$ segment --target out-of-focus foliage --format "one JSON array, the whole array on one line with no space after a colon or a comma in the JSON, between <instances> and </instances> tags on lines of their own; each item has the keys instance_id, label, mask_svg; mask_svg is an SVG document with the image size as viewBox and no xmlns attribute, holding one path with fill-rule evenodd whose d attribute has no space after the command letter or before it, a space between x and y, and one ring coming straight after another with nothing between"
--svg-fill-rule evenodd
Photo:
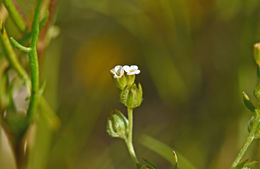
<instances>
[{"instance_id":1,"label":"out-of-focus foliage","mask_svg":"<svg viewBox=\"0 0 260 169\"><path fill-rule=\"evenodd\" d=\"M31 158L35 158L43 168L79 169L83 168L100 169L134 168L125 146L120 140L110 138L106 133L106 119L114 107L119 107L118 92L113 85L109 70L117 64L137 64L142 73L136 79L143 83L144 99L142 107L135 110L134 115L134 141L137 147L137 155L148 159L156 164L158 168L166 169L172 167L167 161L141 144L138 138L144 133L153 137L170 146L175 148L195 166L200 169L219 169L228 168L232 162L247 134L247 122L251 114L243 106L241 94L242 90L252 94L255 86L256 77L255 66L253 60L253 44L260 40L260 4L258 0L248 0L244 1L234 0L96 0L60 0L58 4L58 11L56 21L61 33L58 38L52 42L40 59L41 72L46 83L46 97L56 110L61 120L61 128L55 132L53 138L47 133L43 132L37 136L37 143L49 148L45 149L40 147ZM33 8L36 0L16 0L28 19L32 19ZM0 164L4 165L3 169L14 168L10 156L2 156L6 150L7 144L1 140L0 155ZM259 143L257 141L250 147L248 155L253 161L260 158ZM7 20L6 25L9 31L10 36L19 36L19 32L15 28L11 20ZM259 168L259 163L251 168Z\"/></svg>"}]
</instances>

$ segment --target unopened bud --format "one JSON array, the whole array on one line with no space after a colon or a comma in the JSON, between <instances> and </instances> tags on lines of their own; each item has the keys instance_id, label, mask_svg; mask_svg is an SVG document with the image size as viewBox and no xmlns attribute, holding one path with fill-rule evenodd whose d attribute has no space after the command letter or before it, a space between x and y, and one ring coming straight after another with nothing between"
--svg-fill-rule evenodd
<instances>
[{"instance_id":1,"label":"unopened bud","mask_svg":"<svg viewBox=\"0 0 260 169\"><path fill-rule=\"evenodd\" d=\"M140 106L142 102L143 98L143 93L141 84L139 83L137 88L136 84L133 84L133 85L129 87L129 86L124 89L121 93L120 98L120 100L126 107L131 108L135 108Z\"/></svg>"},{"instance_id":2,"label":"unopened bud","mask_svg":"<svg viewBox=\"0 0 260 169\"><path fill-rule=\"evenodd\" d=\"M107 125L107 131L110 136L114 137L118 137L124 139L127 137L128 124L128 120L127 119L120 111L116 110L115 110L112 115L108 118Z\"/></svg>"},{"instance_id":3,"label":"unopened bud","mask_svg":"<svg viewBox=\"0 0 260 169\"><path fill-rule=\"evenodd\" d=\"M254 46L254 57L255 61L259 68L260 66L260 43L256 43Z\"/></svg>"},{"instance_id":4,"label":"unopened bud","mask_svg":"<svg viewBox=\"0 0 260 169\"><path fill-rule=\"evenodd\" d=\"M248 95L244 92L242 92L243 98L244 103L245 105L249 110L255 114L255 107L251 101Z\"/></svg>"}]
</instances>

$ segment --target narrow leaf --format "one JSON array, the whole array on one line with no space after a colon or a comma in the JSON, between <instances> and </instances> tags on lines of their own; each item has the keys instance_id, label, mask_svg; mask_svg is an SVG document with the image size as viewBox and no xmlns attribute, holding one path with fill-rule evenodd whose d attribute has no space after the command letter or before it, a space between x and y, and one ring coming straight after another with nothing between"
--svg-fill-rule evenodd
<instances>
[{"instance_id":1,"label":"narrow leaf","mask_svg":"<svg viewBox=\"0 0 260 169\"><path fill-rule=\"evenodd\" d=\"M168 161L176 168L176 158L172 157L174 156L173 152L176 154L178 165L178 169L196 169L183 155L176 151L174 151L168 146L165 144L151 137L146 135L142 135L140 141L142 145L155 152L161 156Z\"/></svg>"}]
</instances>

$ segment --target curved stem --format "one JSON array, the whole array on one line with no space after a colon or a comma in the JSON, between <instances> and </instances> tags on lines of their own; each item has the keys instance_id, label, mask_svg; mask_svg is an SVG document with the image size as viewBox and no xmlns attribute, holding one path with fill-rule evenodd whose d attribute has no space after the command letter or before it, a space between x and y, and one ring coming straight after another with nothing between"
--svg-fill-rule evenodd
<instances>
[{"instance_id":1,"label":"curved stem","mask_svg":"<svg viewBox=\"0 0 260 169\"><path fill-rule=\"evenodd\" d=\"M31 48L26 47L21 44L12 37L10 37L10 40L14 47L18 48L19 49L24 52L30 52L31 50Z\"/></svg>"},{"instance_id":2,"label":"curved stem","mask_svg":"<svg viewBox=\"0 0 260 169\"><path fill-rule=\"evenodd\" d=\"M39 21L40 9L42 2L42 0L39 0L36 8L32 27L32 33L31 50L29 53L29 58L31 74L31 96L29 108L28 113L28 121L30 122L34 117L34 113L38 103L39 87L39 67L37 51L37 44L39 33Z\"/></svg>"},{"instance_id":3,"label":"curved stem","mask_svg":"<svg viewBox=\"0 0 260 169\"><path fill-rule=\"evenodd\" d=\"M129 152L131 157L138 167L139 163L139 162L136 156L134 148L132 139L133 127L133 109L129 108L128 109L128 123L129 121L128 128L128 136L125 141Z\"/></svg>"},{"instance_id":4,"label":"curved stem","mask_svg":"<svg viewBox=\"0 0 260 169\"><path fill-rule=\"evenodd\" d=\"M245 153L250 145L254 139L255 137L255 133L257 129L259 122L259 115L256 115L255 119L254 119L252 128L244 144L240 150L240 151L232 164L230 168L231 169L236 167L239 163Z\"/></svg>"}]
</instances>

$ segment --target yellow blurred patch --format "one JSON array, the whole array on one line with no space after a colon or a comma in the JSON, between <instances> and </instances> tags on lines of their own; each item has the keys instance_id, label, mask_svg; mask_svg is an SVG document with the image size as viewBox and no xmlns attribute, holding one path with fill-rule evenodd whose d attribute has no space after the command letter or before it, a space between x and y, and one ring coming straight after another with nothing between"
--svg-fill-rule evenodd
<instances>
[{"instance_id":1,"label":"yellow blurred patch","mask_svg":"<svg viewBox=\"0 0 260 169\"><path fill-rule=\"evenodd\" d=\"M75 60L75 72L77 77L83 82L86 87L93 87L104 88L108 83L112 83L110 72L110 69L114 67L117 64L123 63L127 55L128 50L125 50L126 43L122 42L122 38L110 35L100 36L85 42L80 47L77 52Z\"/></svg>"}]
</instances>

